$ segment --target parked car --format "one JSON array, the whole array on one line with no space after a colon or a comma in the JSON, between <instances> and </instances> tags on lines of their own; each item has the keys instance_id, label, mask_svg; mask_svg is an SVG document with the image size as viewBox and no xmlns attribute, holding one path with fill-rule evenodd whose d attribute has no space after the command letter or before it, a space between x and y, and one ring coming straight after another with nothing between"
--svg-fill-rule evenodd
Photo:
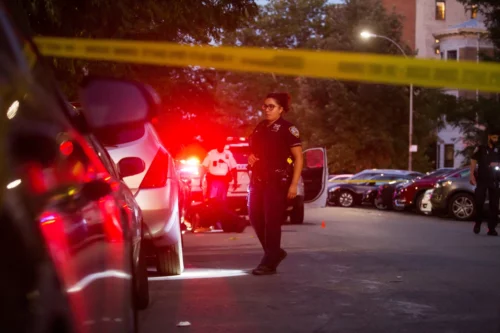
<instances>
[{"instance_id":1,"label":"parked car","mask_svg":"<svg viewBox=\"0 0 500 333\"><path fill-rule=\"evenodd\" d=\"M420 204L427 189L432 189L439 180L462 170L461 168L460 170L448 171L450 170L437 171L436 173L432 173L415 181L405 185L396 189L393 196L393 208L397 210L416 209L420 213Z\"/></svg>"},{"instance_id":2,"label":"parked car","mask_svg":"<svg viewBox=\"0 0 500 333\"><path fill-rule=\"evenodd\" d=\"M470 173L470 169L464 169L461 173L450 176L438 182L434 187L431 198L432 214L438 216L447 215L452 218L461 221L473 220L477 211L478 207L476 207L474 196L475 186L471 185L469 181ZM489 202L487 197L485 202L485 206L481 209L487 210Z\"/></svg>"},{"instance_id":3,"label":"parked car","mask_svg":"<svg viewBox=\"0 0 500 333\"><path fill-rule=\"evenodd\" d=\"M148 305L147 278L143 252L141 214L130 193L119 178L137 171L135 162L123 163L120 175L103 153L102 148L93 136L92 126L84 122L80 114L70 107L25 29L13 25L6 8L14 2L0 2L0 74L3 88L0 92L0 102L4 113L0 121L3 130L1 138L0 179L1 184L0 199L0 258L2 265L0 272L0 332L132 332L137 326L137 309ZM113 81L102 88L98 97L84 87L82 91L94 107L118 114L124 110L107 108L119 100L124 108L142 103L145 109L151 108L147 95L140 86L123 81Z\"/></svg>"},{"instance_id":4,"label":"parked car","mask_svg":"<svg viewBox=\"0 0 500 333\"><path fill-rule=\"evenodd\" d=\"M131 190L142 210L145 224L144 236L147 242L148 255L155 258L158 273L162 275L180 275L184 269L182 245L181 220L182 215L181 206L182 199L180 195L183 191L184 184L181 180L172 157L163 144L149 120L143 121L136 120L136 114L144 110L144 104L126 108L117 103L116 107L122 110L120 116L125 119L133 119L133 122L123 123L118 120L104 123L98 109L95 115L92 110L83 109L85 116L94 126L96 135L106 148L116 164L120 164L122 160L133 158L140 160L142 164L141 172L124 178L124 180ZM88 86L89 90L101 88L100 86L93 86L91 81ZM160 103L159 98L155 95L155 103Z\"/></svg>"},{"instance_id":5,"label":"parked car","mask_svg":"<svg viewBox=\"0 0 500 333\"><path fill-rule=\"evenodd\" d=\"M329 178L329 182L335 182L343 180L347 180L351 178L354 175L350 174L341 174L337 175L330 175Z\"/></svg>"},{"instance_id":6,"label":"parked car","mask_svg":"<svg viewBox=\"0 0 500 333\"><path fill-rule=\"evenodd\" d=\"M371 176L364 182L359 183L355 182L351 183L339 183L329 188L328 205L337 205L343 207L351 207L363 204L373 204L374 202L375 196L372 191L382 185L396 180L411 179L414 177L415 172L407 172L397 170L390 172L386 171L375 176ZM353 176L350 180L354 180Z\"/></svg>"},{"instance_id":7,"label":"parked car","mask_svg":"<svg viewBox=\"0 0 500 333\"><path fill-rule=\"evenodd\" d=\"M388 183L382 185L377 189L376 196L374 203L377 208L381 210L386 210L390 209L401 210L401 207L394 207L394 193L403 187L408 186L414 181L431 179L442 176L450 172L455 169L447 169L439 169L432 172L429 172L424 175L421 174L417 176L418 175L413 174L412 177L398 181Z\"/></svg>"}]
</instances>

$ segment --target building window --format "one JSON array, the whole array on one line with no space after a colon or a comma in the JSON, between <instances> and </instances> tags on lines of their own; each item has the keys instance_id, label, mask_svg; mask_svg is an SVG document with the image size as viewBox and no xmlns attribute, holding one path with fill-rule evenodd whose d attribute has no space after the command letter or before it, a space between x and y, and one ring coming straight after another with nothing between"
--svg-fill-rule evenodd
<instances>
[{"instance_id":1,"label":"building window","mask_svg":"<svg viewBox=\"0 0 500 333\"><path fill-rule=\"evenodd\" d=\"M444 167L447 168L453 168L454 166L454 156L455 158L454 145L452 144L446 144L444 148L445 148L444 155Z\"/></svg>"},{"instance_id":2,"label":"building window","mask_svg":"<svg viewBox=\"0 0 500 333\"><path fill-rule=\"evenodd\" d=\"M448 51L447 52L447 60L457 61L458 59L458 54L457 50L450 50Z\"/></svg>"},{"instance_id":3,"label":"building window","mask_svg":"<svg viewBox=\"0 0 500 333\"><path fill-rule=\"evenodd\" d=\"M476 19L478 14L478 5L472 5L471 8L471 19Z\"/></svg>"},{"instance_id":4,"label":"building window","mask_svg":"<svg viewBox=\"0 0 500 333\"><path fill-rule=\"evenodd\" d=\"M444 0L436 0L436 20L445 20L446 16L446 4Z\"/></svg>"}]
</instances>

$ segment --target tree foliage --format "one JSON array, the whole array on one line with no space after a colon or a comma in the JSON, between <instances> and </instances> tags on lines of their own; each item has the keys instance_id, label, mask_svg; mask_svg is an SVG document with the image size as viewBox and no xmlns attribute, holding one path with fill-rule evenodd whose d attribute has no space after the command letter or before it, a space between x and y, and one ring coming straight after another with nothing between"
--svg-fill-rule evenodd
<instances>
[{"instance_id":1,"label":"tree foliage","mask_svg":"<svg viewBox=\"0 0 500 333\"><path fill-rule=\"evenodd\" d=\"M353 172L366 168L382 167L407 168L408 152L409 94L408 87L325 80L250 74L225 73L222 92L230 103L219 105L234 114L233 110L238 110L249 119L258 120L258 108L267 92L275 90L285 90L291 92L294 101L293 110L287 117L297 124L307 146L323 146L327 148L331 172ZM299 48L338 51L401 54L396 46L382 39L363 41L359 38L360 32L365 29L390 38L402 45L407 53L412 51L401 42L401 18L394 13L387 12L381 2L376 0L349 0L343 5L334 5L322 0L270 0L267 6L262 7L257 18L223 39L225 44L264 47ZM436 90L427 90L415 88L414 141L420 148L418 153L414 154L414 169L428 171L435 165L426 155L426 148L434 142L436 129L440 125L439 116L442 111L437 105L449 103L449 98Z\"/></svg>"},{"instance_id":2,"label":"tree foliage","mask_svg":"<svg viewBox=\"0 0 500 333\"><path fill-rule=\"evenodd\" d=\"M104 0L9 0L8 4L20 22L26 16L26 21L33 35L92 38L162 41L191 44L219 43L224 33L232 31L257 14L258 8L253 0ZM215 110L217 103L215 96L217 85L216 71L191 68L182 68L113 63L104 61L86 61L71 59L52 59L56 76L68 98L75 99L78 84L84 75L90 74L107 75L121 78L134 79L150 85L156 89L162 98L165 107L161 116L162 126L161 134L165 142L175 151L174 144L188 139L193 129L200 129L210 119L209 115Z\"/></svg>"}]
</instances>

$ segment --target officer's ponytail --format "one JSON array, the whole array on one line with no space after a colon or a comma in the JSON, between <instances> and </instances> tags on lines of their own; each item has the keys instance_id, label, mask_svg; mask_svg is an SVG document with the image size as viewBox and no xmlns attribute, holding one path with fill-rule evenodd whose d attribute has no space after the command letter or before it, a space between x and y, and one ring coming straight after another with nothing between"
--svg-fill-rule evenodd
<instances>
[{"instance_id":1,"label":"officer's ponytail","mask_svg":"<svg viewBox=\"0 0 500 333\"><path fill-rule=\"evenodd\" d=\"M275 100L283 109L286 114L290 109L291 98L289 94L284 92L282 93L270 93L265 97L267 98L271 98Z\"/></svg>"}]
</instances>

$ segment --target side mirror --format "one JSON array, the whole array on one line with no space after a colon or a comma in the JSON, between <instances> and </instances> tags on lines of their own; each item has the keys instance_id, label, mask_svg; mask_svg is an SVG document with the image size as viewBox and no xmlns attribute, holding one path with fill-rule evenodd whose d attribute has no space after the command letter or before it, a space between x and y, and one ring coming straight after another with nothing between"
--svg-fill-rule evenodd
<instances>
[{"instance_id":1,"label":"side mirror","mask_svg":"<svg viewBox=\"0 0 500 333\"><path fill-rule=\"evenodd\" d=\"M89 182L84 185L81 191L82 195L88 200L92 201L96 201L106 196L111 194L113 191L109 183L102 180L94 180Z\"/></svg>"},{"instance_id":2,"label":"side mirror","mask_svg":"<svg viewBox=\"0 0 500 333\"><path fill-rule=\"evenodd\" d=\"M128 157L121 159L118 164L119 172L120 170L120 176L123 178L135 175L142 173L145 169L146 167L145 162L141 159L137 157Z\"/></svg>"},{"instance_id":3,"label":"side mirror","mask_svg":"<svg viewBox=\"0 0 500 333\"><path fill-rule=\"evenodd\" d=\"M137 123L146 122L156 116L158 108L161 102L155 91L150 87L134 82L108 78L86 78L82 84L79 92L79 96L83 112L87 122L91 129L97 129L110 128Z\"/></svg>"}]
</instances>

